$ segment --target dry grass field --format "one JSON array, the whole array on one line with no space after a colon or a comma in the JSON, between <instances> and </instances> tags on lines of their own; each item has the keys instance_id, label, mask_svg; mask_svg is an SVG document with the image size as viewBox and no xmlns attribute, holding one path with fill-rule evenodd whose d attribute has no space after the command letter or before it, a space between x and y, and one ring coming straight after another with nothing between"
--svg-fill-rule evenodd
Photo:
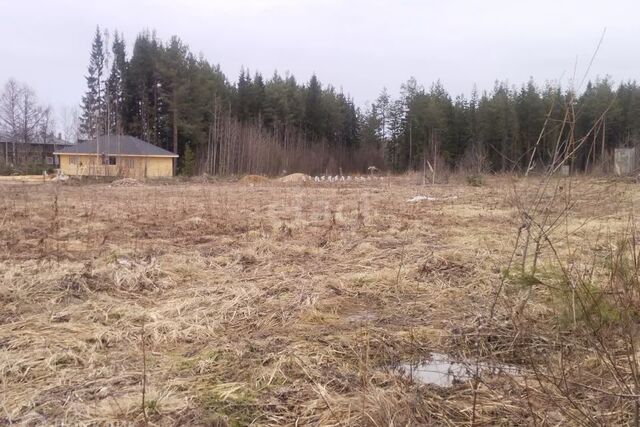
<instances>
[{"instance_id":1,"label":"dry grass field","mask_svg":"<svg viewBox=\"0 0 640 427\"><path fill-rule=\"evenodd\" d=\"M551 248L541 248L538 279L505 273L524 256L514 245L523 220L518 207L539 183L539 179L487 178L479 188L461 182L422 187L413 176L379 181L340 183L147 182L141 185L0 183L0 424L303 425L512 425L621 424L633 422L635 390L619 382L638 375L615 358L629 358L622 343L612 342L609 361L594 350L573 305L573 320L566 320L567 302L553 293ZM634 183L580 178L559 184L560 195L543 208L552 213L570 192L570 214L552 233L559 242L553 250L576 269L605 257L610 244L629 227L631 214L640 192ZM445 385L425 382L400 367L431 360L436 353L468 365L472 373ZM609 277L601 271L592 271L593 279ZM434 198L407 202L418 194Z\"/></svg>"}]
</instances>

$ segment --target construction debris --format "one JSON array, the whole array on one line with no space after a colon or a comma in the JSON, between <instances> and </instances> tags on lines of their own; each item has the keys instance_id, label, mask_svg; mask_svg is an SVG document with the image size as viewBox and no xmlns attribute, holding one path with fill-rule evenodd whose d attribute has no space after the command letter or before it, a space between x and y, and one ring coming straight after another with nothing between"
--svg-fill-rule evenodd
<instances>
[{"instance_id":1,"label":"construction debris","mask_svg":"<svg viewBox=\"0 0 640 427\"><path fill-rule=\"evenodd\" d=\"M407 200L407 202L412 203L423 201L436 201L441 200L439 201L448 200L453 200L458 198L457 196L453 196L441 198L430 197L430 196L417 195L417 196Z\"/></svg>"},{"instance_id":2,"label":"construction debris","mask_svg":"<svg viewBox=\"0 0 640 427\"><path fill-rule=\"evenodd\" d=\"M127 187L138 186L142 184L141 182L133 178L124 178L113 181L110 186Z\"/></svg>"}]
</instances>

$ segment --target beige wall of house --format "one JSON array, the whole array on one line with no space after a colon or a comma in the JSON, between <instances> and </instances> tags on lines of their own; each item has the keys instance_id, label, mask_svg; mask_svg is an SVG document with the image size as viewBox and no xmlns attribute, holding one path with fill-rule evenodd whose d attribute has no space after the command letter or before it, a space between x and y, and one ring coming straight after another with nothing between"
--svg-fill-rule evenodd
<instances>
[{"instance_id":1,"label":"beige wall of house","mask_svg":"<svg viewBox=\"0 0 640 427\"><path fill-rule=\"evenodd\" d=\"M174 158L170 157L156 156L110 156L109 164L102 164L107 159L95 155L79 154L59 154L61 172L66 175L75 176L118 176L135 178L158 177L169 177L173 176L173 162Z\"/></svg>"}]
</instances>

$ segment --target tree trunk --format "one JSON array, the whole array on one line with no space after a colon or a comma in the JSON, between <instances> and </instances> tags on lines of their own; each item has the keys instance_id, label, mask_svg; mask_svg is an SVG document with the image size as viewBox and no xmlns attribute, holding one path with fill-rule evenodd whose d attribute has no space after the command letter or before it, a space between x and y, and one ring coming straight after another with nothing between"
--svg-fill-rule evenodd
<instances>
[{"instance_id":1,"label":"tree trunk","mask_svg":"<svg viewBox=\"0 0 640 427\"><path fill-rule=\"evenodd\" d=\"M409 170L413 170L412 153L412 120L410 117L409 122Z\"/></svg>"},{"instance_id":2,"label":"tree trunk","mask_svg":"<svg viewBox=\"0 0 640 427\"><path fill-rule=\"evenodd\" d=\"M604 162L605 150L605 145L606 125L606 115L603 119L602 141L601 153L601 157L603 163Z\"/></svg>"},{"instance_id":3,"label":"tree trunk","mask_svg":"<svg viewBox=\"0 0 640 427\"><path fill-rule=\"evenodd\" d=\"M177 105L176 94L174 90L173 99L173 104L172 127L172 131L173 135L172 139L173 141L173 153L178 155L178 109ZM177 158L174 158L173 165L173 175L175 176L177 172Z\"/></svg>"}]
</instances>

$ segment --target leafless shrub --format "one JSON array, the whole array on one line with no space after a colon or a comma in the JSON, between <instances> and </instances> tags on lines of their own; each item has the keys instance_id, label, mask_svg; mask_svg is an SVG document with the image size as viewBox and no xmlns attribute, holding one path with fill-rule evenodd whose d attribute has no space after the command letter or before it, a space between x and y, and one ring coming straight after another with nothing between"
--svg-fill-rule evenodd
<instances>
[{"instance_id":1,"label":"leafless shrub","mask_svg":"<svg viewBox=\"0 0 640 427\"><path fill-rule=\"evenodd\" d=\"M504 272L488 317L491 323L498 314L498 302L502 308L500 317L508 315L516 330L512 332L514 344L524 337L539 337L546 342L547 357L531 352L526 357L526 366L532 371L533 387L531 380L525 388L539 400L561 412L568 422L584 424L639 423L638 402L640 397L636 346L639 338L637 301L639 291L635 224L632 216L629 226L615 233L603 231L602 226L594 227L600 217L613 213L619 215L622 204L615 190L589 197L594 190L588 182L574 177L561 178L555 175L561 165L570 164L574 151L588 139L573 140L574 113L570 102L565 117L566 141L557 144L553 162L542 177L513 183L511 204L517 210L519 219L512 255Z\"/></svg>"}]
</instances>

